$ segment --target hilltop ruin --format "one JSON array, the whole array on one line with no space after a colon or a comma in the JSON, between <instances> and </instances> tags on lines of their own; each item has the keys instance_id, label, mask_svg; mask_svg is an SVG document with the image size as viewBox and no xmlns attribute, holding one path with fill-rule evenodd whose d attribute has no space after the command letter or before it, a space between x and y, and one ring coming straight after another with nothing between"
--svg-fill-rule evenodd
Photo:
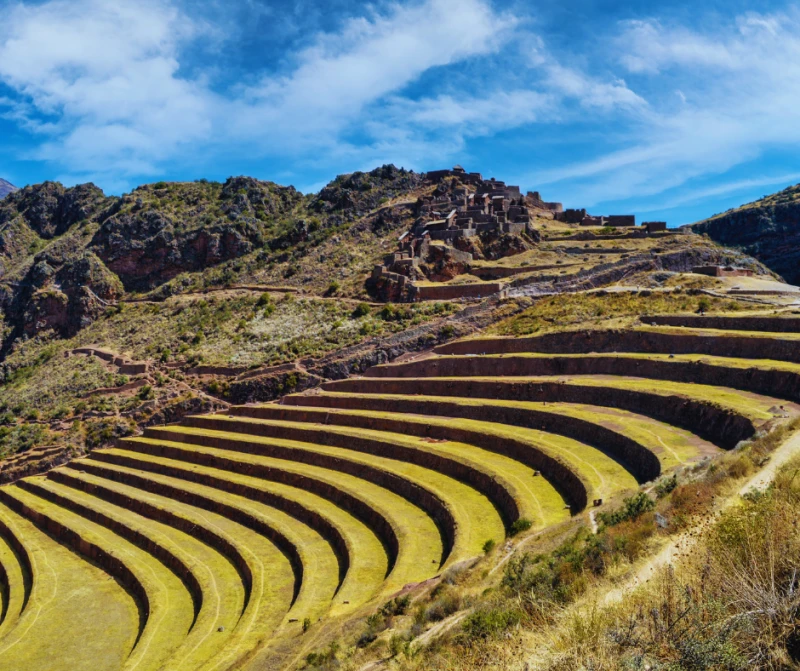
<instances>
[{"instance_id":1,"label":"hilltop ruin","mask_svg":"<svg viewBox=\"0 0 800 671\"><path fill-rule=\"evenodd\" d=\"M477 259L496 259L533 249L539 241L539 234L532 226L532 221L537 218L585 226L636 227L635 215L591 216L583 209L564 209L562 203L544 201L539 192L530 191L523 195L519 186L507 184L494 178L486 179L479 173L467 171L457 164L451 169L431 171L425 174L425 183L435 188L429 193L420 197L415 204L415 220L413 226L399 237L397 249L385 257L383 263L374 267L369 285L382 299L409 302L424 300L449 300L461 298L481 298L502 291L502 283L494 282L442 285L456 276L467 273L472 262ZM648 222L642 229L646 233L666 230L666 222Z\"/></svg>"}]
</instances>

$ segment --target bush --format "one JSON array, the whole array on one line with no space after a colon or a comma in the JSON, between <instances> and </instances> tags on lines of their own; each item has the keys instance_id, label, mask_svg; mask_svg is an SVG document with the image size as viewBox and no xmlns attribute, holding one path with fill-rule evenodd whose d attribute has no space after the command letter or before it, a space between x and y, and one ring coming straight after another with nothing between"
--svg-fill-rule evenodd
<instances>
[{"instance_id":1,"label":"bush","mask_svg":"<svg viewBox=\"0 0 800 671\"><path fill-rule=\"evenodd\" d=\"M153 390L151 385L148 384L143 386L138 390L137 394L137 398L141 400L149 400L154 398L155 396L154 390Z\"/></svg>"},{"instance_id":2,"label":"bush","mask_svg":"<svg viewBox=\"0 0 800 671\"><path fill-rule=\"evenodd\" d=\"M532 525L531 521L525 518L519 518L512 524L509 530L508 535L512 537L518 534L530 529Z\"/></svg>"},{"instance_id":3,"label":"bush","mask_svg":"<svg viewBox=\"0 0 800 671\"><path fill-rule=\"evenodd\" d=\"M370 306L366 303L362 302L357 305L352 314L352 317L356 319L366 316L370 314Z\"/></svg>"},{"instance_id":4,"label":"bush","mask_svg":"<svg viewBox=\"0 0 800 671\"><path fill-rule=\"evenodd\" d=\"M678 483L677 478L677 474L673 474L670 478L663 479L659 481L655 488L656 496L660 499L668 495L676 488Z\"/></svg>"},{"instance_id":5,"label":"bush","mask_svg":"<svg viewBox=\"0 0 800 671\"><path fill-rule=\"evenodd\" d=\"M655 501L643 492L639 492L633 496L624 499L622 508L609 513L600 513L597 518L607 526L613 526L629 520L634 520L642 514L652 510L655 506Z\"/></svg>"},{"instance_id":6,"label":"bush","mask_svg":"<svg viewBox=\"0 0 800 671\"><path fill-rule=\"evenodd\" d=\"M393 599L386 603L381 609L381 613L385 616L391 616L404 615L408 610L410 603L410 598L407 594Z\"/></svg>"},{"instance_id":7,"label":"bush","mask_svg":"<svg viewBox=\"0 0 800 671\"><path fill-rule=\"evenodd\" d=\"M487 555L491 553L494 549L497 543L493 539L489 539L483 544L482 548L483 552Z\"/></svg>"},{"instance_id":8,"label":"bush","mask_svg":"<svg viewBox=\"0 0 800 671\"><path fill-rule=\"evenodd\" d=\"M502 607L489 607L477 611L471 614L466 618L462 627L464 633L468 639L488 639L520 624L522 614L519 610Z\"/></svg>"},{"instance_id":9,"label":"bush","mask_svg":"<svg viewBox=\"0 0 800 671\"><path fill-rule=\"evenodd\" d=\"M440 621L458 611L461 607L461 598L454 588L447 585L441 585L431 593L432 602L424 609L422 621Z\"/></svg>"}]
</instances>

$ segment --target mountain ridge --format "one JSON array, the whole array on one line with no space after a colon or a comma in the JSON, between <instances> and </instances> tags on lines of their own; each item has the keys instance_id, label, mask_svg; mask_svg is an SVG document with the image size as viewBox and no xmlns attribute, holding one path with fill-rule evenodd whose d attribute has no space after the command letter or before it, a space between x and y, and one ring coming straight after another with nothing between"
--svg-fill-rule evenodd
<instances>
[{"instance_id":1,"label":"mountain ridge","mask_svg":"<svg viewBox=\"0 0 800 671\"><path fill-rule=\"evenodd\" d=\"M4 179L0 178L0 199L4 198L9 194L14 192L18 190L16 186Z\"/></svg>"},{"instance_id":2,"label":"mountain ridge","mask_svg":"<svg viewBox=\"0 0 800 671\"><path fill-rule=\"evenodd\" d=\"M685 227L695 233L706 234L718 244L736 247L762 262L791 284L800 284L800 185L796 185Z\"/></svg>"}]
</instances>

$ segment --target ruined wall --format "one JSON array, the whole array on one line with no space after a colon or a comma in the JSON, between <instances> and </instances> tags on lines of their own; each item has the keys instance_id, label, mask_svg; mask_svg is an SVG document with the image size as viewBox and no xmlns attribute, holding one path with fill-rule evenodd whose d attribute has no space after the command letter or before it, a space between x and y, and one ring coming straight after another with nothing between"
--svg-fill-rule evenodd
<instances>
[{"instance_id":1,"label":"ruined wall","mask_svg":"<svg viewBox=\"0 0 800 671\"><path fill-rule=\"evenodd\" d=\"M416 286L415 300L429 300L442 301L473 298L481 298L493 295L499 292L503 289L503 285L497 281L492 283L470 284L455 285L445 284L434 286Z\"/></svg>"}]
</instances>

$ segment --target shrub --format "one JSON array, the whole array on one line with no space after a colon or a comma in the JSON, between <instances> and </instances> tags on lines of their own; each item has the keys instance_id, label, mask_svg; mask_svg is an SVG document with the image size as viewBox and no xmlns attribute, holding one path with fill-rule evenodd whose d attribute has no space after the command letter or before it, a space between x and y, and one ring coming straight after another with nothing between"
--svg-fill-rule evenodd
<instances>
[{"instance_id":1,"label":"shrub","mask_svg":"<svg viewBox=\"0 0 800 671\"><path fill-rule=\"evenodd\" d=\"M455 328L449 324L442 327L440 331L440 335L444 338L449 338L455 336Z\"/></svg>"},{"instance_id":2,"label":"shrub","mask_svg":"<svg viewBox=\"0 0 800 671\"><path fill-rule=\"evenodd\" d=\"M307 617L303 619L302 625L302 629L303 633L307 632L311 626L311 619Z\"/></svg>"},{"instance_id":3,"label":"shrub","mask_svg":"<svg viewBox=\"0 0 800 671\"><path fill-rule=\"evenodd\" d=\"M488 639L520 624L522 614L519 610L503 607L489 607L475 611L466 618L462 627L464 634L470 639Z\"/></svg>"},{"instance_id":4,"label":"shrub","mask_svg":"<svg viewBox=\"0 0 800 671\"><path fill-rule=\"evenodd\" d=\"M381 613L385 616L391 616L404 615L408 610L410 603L410 598L407 594L393 599L386 603L381 609Z\"/></svg>"},{"instance_id":5,"label":"shrub","mask_svg":"<svg viewBox=\"0 0 800 671\"><path fill-rule=\"evenodd\" d=\"M147 384L142 386L137 393L137 397L141 400L149 400L154 398L155 394L153 389L151 385Z\"/></svg>"},{"instance_id":6,"label":"shrub","mask_svg":"<svg viewBox=\"0 0 800 671\"><path fill-rule=\"evenodd\" d=\"M525 518L519 518L512 524L509 530L508 535L512 537L518 534L530 529L532 525L531 521Z\"/></svg>"},{"instance_id":7,"label":"shrub","mask_svg":"<svg viewBox=\"0 0 800 671\"><path fill-rule=\"evenodd\" d=\"M370 314L370 306L366 303L363 302L358 304L354 310L353 309L352 317L356 319L366 316Z\"/></svg>"},{"instance_id":8,"label":"shrub","mask_svg":"<svg viewBox=\"0 0 800 671\"><path fill-rule=\"evenodd\" d=\"M643 492L639 492L633 496L624 499L622 508L609 513L600 513L598 516L601 522L607 526L613 526L622 522L635 519L645 512L651 511L655 506L655 501Z\"/></svg>"},{"instance_id":9,"label":"shrub","mask_svg":"<svg viewBox=\"0 0 800 671\"><path fill-rule=\"evenodd\" d=\"M496 543L493 539L489 539L483 544L482 548L483 552L488 555L495 549Z\"/></svg>"},{"instance_id":10,"label":"shrub","mask_svg":"<svg viewBox=\"0 0 800 671\"><path fill-rule=\"evenodd\" d=\"M676 488L678 483L677 478L677 474L673 474L670 478L663 479L659 481L655 488L656 496L660 499L668 495Z\"/></svg>"}]
</instances>

